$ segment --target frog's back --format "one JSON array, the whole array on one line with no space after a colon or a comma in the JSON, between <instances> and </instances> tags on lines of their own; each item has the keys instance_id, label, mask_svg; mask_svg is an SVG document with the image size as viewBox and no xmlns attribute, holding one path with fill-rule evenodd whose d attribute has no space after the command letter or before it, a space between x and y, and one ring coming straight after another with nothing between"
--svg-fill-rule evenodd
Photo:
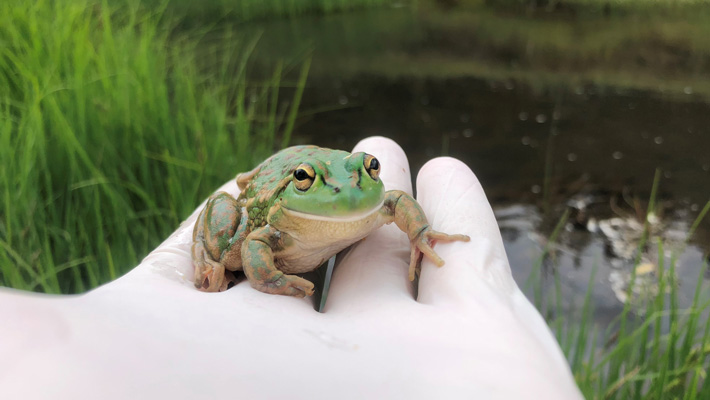
<instances>
[{"instance_id":1,"label":"frog's back","mask_svg":"<svg viewBox=\"0 0 710 400\"><path fill-rule=\"evenodd\" d=\"M291 181L291 175L298 166L305 161L310 161L316 163L326 163L333 157L345 157L351 154L345 151L328 149L312 145L300 145L287 148L278 152L267 159L251 172L239 175L237 179L242 191L240 198L249 199L258 199L258 203L273 202Z\"/></svg>"},{"instance_id":2,"label":"frog's back","mask_svg":"<svg viewBox=\"0 0 710 400\"><path fill-rule=\"evenodd\" d=\"M253 170L236 176L241 192L238 199L239 204L248 215L248 230L250 231L266 225L269 211L280 195L292 180L293 171L301 164L306 161L317 164L326 164L334 157L347 157L350 153L343 151L329 149L311 145L301 145L287 148L278 152L267 159Z\"/></svg>"}]
</instances>

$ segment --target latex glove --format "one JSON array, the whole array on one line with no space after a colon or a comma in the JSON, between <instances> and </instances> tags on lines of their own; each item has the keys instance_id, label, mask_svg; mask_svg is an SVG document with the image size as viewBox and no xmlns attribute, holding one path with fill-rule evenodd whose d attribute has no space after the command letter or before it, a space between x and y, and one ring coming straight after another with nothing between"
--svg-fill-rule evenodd
<instances>
[{"instance_id":1,"label":"latex glove","mask_svg":"<svg viewBox=\"0 0 710 400\"><path fill-rule=\"evenodd\" d=\"M392 224L377 231L356 246L335 270L324 315L314 311L311 300L260 293L245 281L222 293L204 293L193 288L190 252L192 228L199 208L178 230L126 276L81 296L34 295L7 289L0 290L0 391L5 399L58 398L78 399L133 398L300 398L317 399L382 398L572 399L581 397L563 355L543 319L517 287L511 275L499 230L490 206L476 177L463 163L447 157L428 162L417 177L418 199L435 230L470 235L470 243L439 243L435 249L447 263L439 269L424 259L417 300L407 276L409 245L407 237ZM389 139L370 137L355 147L379 158L386 188L411 191L408 163L402 149ZM221 188L236 195L235 181Z\"/></svg>"}]
</instances>

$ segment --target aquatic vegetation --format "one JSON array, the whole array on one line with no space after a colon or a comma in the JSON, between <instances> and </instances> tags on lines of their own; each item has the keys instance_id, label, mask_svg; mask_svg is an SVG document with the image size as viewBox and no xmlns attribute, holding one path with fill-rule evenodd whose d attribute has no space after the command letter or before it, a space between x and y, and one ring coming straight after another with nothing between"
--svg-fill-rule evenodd
<instances>
[{"instance_id":1,"label":"aquatic vegetation","mask_svg":"<svg viewBox=\"0 0 710 400\"><path fill-rule=\"evenodd\" d=\"M10 0L0 3L0 118L0 198L0 285L53 293L79 293L120 276L172 232L212 190L289 140L307 71L307 62L301 73L293 66L274 64L271 78L257 84L247 81L248 58L256 39L240 37L225 28L219 44L201 42L203 30L175 30L180 21L159 10L94 1L57 2L46 0L30 3L19 0ZM277 93L286 73L291 73L296 89L288 107Z\"/></svg>"},{"instance_id":2,"label":"aquatic vegetation","mask_svg":"<svg viewBox=\"0 0 710 400\"><path fill-rule=\"evenodd\" d=\"M623 310L609 326L597 326L593 321L594 305L592 299L596 269L592 271L584 300L576 316L564 312L558 271L553 268L554 290L543 295L541 268L543 261L550 255L567 220L568 213L558 223L536 263L537 267L529 282L535 287L534 298L535 304L547 318L572 367L576 380L586 398L625 399L663 399L668 398L701 399L710 395L710 384L706 378L705 366L710 354L710 299L706 294L703 276L708 270L707 262L702 268L693 289L692 304L685 309L680 309L678 298L681 289L676 274L679 258L701 222L710 211L710 201L698 213L683 242L666 249L664 239L657 237L657 264L649 271L649 264L642 262L645 247L651 235L652 218L661 174L657 172L640 239L637 243L635 268L631 269L630 280L625 288ZM644 288L639 275L653 274L654 290Z\"/></svg>"},{"instance_id":3,"label":"aquatic vegetation","mask_svg":"<svg viewBox=\"0 0 710 400\"><path fill-rule=\"evenodd\" d=\"M353 77L367 74L395 78L438 79L468 77L497 80L509 80L525 84L541 92L553 87L567 88L572 92L575 88L592 85L630 90L647 90L669 97L691 99L710 96L708 69L710 63L710 9L701 3L679 4L671 11L633 8L625 12L607 16L597 13L569 12L551 10L529 13L525 7L511 11L500 9L497 2L467 1L453 2L419 1L401 9L381 9L374 12L310 17L308 24L291 24L280 20L256 27L263 30L263 44L257 56L269 61L295 52L306 42L318 49L314 56L314 73ZM564 6L567 2L552 2ZM451 7L440 5L451 2Z\"/></svg>"}]
</instances>

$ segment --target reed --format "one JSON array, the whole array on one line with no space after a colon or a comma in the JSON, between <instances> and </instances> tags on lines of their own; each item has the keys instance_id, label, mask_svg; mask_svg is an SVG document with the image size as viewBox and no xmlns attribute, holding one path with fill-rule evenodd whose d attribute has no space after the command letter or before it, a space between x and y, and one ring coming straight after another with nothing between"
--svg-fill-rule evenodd
<instances>
[{"instance_id":1,"label":"reed","mask_svg":"<svg viewBox=\"0 0 710 400\"><path fill-rule=\"evenodd\" d=\"M206 40L207 31L177 29L181 20L167 14L164 8L145 8L138 3L113 3L106 1L36 1L10 0L0 3L0 117L0 195L2 199L0 222L0 285L51 293L79 293L120 276L163 240L214 189L269 154L290 136L307 72L276 66L271 77L258 83L247 80L248 59L257 39L241 37L228 27L223 27L220 40ZM284 78L293 75L294 96L276 98Z\"/></svg>"},{"instance_id":2,"label":"reed","mask_svg":"<svg viewBox=\"0 0 710 400\"><path fill-rule=\"evenodd\" d=\"M656 244L658 249L656 275L657 291L646 293L635 301L631 291L636 282L635 267L632 271L623 310L613 323L603 329L594 325L592 295L596 270L592 270L586 296L578 314L574 317L563 311L561 305L565 300L560 295L558 269L551 267L556 289L544 295L540 289L545 277L539 272L543 261L550 261L550 251L558 240L560 229L566 222L566 213L561 219L536 262L536 267L529 281L533 286L534 302L546 318L569 361L576 380L586 399L703 399L710 395L710 385L706 378L706 368L710 354L710 302L703 284L708 265L703 265L695 285L692 304L686 309L680 309L677 300L681 289L676 277L678 259L700 223L710 211L710 201L698 214L683 243L669 249L659 238ZM653 211L661 173L657 171L648 208L648 212ZM643 238L639 244L637 254L641 254L648 241L648 223ZM636 267L641 262L637 258Z\"/></svg>"}]
</instances>

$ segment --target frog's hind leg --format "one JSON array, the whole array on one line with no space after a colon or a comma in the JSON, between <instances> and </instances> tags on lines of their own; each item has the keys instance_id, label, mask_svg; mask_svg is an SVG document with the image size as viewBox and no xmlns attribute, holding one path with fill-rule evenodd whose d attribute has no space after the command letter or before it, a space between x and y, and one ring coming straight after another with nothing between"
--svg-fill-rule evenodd
<instances>
[{"instance_id":1,"label":"frog's hind leg","mask_svg":"<svg viewBox=\"0 0 710 400\"><path fill-rule=\"evenodd\" d=\"M227 193L221 192L211 197L197 219L193 233L192 259L194 264L194 281L197 288L203 291L213 292L226 290L230 282L235 282L233 274L226 270L234 270L238 267L232 257L223 257L236 251L242 242L235 245L233 240L240 221L236 199Z\"/></svg>"},{"instance_id":2,"label":"frog's hind leg","mask_svg":"<svg viewBox=\"0 0 710 400\"><path fill-rule=\"evenodd\" d=\"M212 260L205 250L203 244L199 242L195 242L192 247L192 256L194 267L194 281L197 288L203 291L212 292L223 291L227 289L229 282L226 278L224 266L220 263Z\"/></svg>"}]
</instances>

